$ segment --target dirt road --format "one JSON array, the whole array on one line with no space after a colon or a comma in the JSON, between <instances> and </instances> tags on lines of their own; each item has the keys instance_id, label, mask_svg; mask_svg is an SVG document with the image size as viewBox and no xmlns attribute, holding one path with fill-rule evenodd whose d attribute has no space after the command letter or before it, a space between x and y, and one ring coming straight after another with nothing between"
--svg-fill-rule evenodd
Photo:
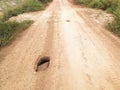
<instances>
[{"instance_id":1,"label":"dirt road","mask_svg":"<svg viewBox=\"0 0 120 90\"><path fill-rule=\"evenodd\" d=\"M36 22L29 28L23 33L20 38L16 40L13 44L6 49L1 51L0 54L0 90L120 90L120 41L102 26L92 21L84 11L78 12L75 6L71 5L67 0L54 0L47 8L45 11L35 13L33 17L30 17ZM50 62L48 68L44 70L38 70L36 73L35 69L38 58L43 57L44 56L50 56Z\"/></svg>"}]
</instances>

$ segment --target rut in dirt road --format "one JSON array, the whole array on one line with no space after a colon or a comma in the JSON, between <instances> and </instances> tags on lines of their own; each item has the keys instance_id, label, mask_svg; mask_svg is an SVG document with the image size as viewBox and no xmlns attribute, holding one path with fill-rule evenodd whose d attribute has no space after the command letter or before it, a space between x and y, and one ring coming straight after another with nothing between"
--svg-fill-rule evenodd
<instances>
[{"instance_id":1,"label":"rut in dirt road","mask_svg":"<svg viewBox=\"0 0 120 90\"><path fill-rule=\"evenodd\" d=\"M54 0L47 8L45 11L34 14L32 18L35 22L29 29L24 32L20 38L16 40L13 44L9 46L10 50L11 51L5 50L9 52L0 63L0 90L120 90L120 40L114 36L102 26L100 24L96 23L89 18L86 12L81 8L76 7L66 0ZM1 53L5 53L4 50L1 50ZM78 9L82 10L79 13Z\"/></svg>"}]
</instances>

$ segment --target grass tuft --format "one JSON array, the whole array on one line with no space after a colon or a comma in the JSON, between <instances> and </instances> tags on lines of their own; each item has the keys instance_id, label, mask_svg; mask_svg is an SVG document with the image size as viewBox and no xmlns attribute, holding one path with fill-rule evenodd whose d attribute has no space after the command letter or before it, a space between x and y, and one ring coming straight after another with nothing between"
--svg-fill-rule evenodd
<instances>
[{"instance_id":1,"label":"grass tuft","mask_svg":"<svg viewBox=\"0 0 120 90\"><path fill-rule=\"evenodd\" d=\"M5 12L5 14L3 19L6 20L8 20L10 17L19 15L20 14L27 12L33 12L34 11L43 10L45 7L46 6L37 0L30 0L28 1L29 0L26 1L20 5L13 9L14 8L5 10L4 14Z\"/></svg>"},{"instance_id":2,"label":"grass tuft","mask_svg":"<svg viewBox=\"0 0 120 90\"><path fill-rule=\"evenodd\" d=\"M24 30L30 26L33 22L34 21L27 20L25 21L24 21L20 23L16 22L17 21L12 21L4 22L0 21L0 47L2 47L8 44L14 39L15 39L16 35L23 30Z\"/></svg>"},{"instance_id":3,"label":"grass tuft","mask_svg":"<svg viewBox=\"0 0 120 90\"><path fill-rule=\"evenodd\" d=\"M115 33L120 36L120 6L119 6L120 4L120 0L75 0L76 5L77 4L81 4L85 5L89 7L96 8L100 9L105 10L108 12L113 14L115 18L113 22L108 24L109 27L111 31Z\"/></svg>"},{"instance_id":4,"label":"grass tuft","mask_svg":"<svg viewBox=\"0 0 120 90\"><path fill-rule=\"evenodd\" d=\"M10 20L8 19L14 16L16 16L23 13L27 12L31 12L41 10L43 10L48 3L49 2L52 0L24 0L26 1L21 0L17 1L19 0L16 0L16 2L13 0L12 1L6 0L1 0L0 3L1 7L0 5L0 10L2 7L2 11L5 11L1 13L3 14L1 15L0 16L0 48L7 45L13 41L15 39L16 35L30 26L30 25L34 22L30 20L26 20L22 22L11 21L7 21ZM12 3L13 1L15 5L13 6L16 6L12 8L11 4L7 4L10 3ZM7 8L5 7L6 5L7 7ZM19 3L21 4L18 4Z\"/></svg>"}]
</instances>

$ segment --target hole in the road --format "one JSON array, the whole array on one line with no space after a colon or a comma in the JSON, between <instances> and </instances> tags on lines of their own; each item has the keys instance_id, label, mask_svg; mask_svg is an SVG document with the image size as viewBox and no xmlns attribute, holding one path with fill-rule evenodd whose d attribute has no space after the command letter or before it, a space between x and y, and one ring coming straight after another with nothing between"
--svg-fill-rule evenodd
<instances>
[{"instance_id":1,"label":"hole in the road","mask_svg":"<svg viewBox=\"0 0 120 90\"><path fill-rule=\"evenodd\" d=\"M42 71L47 69L49 67L50 61L50 57L46 56L43 57L39 59L38 60L37 65L35 69L36 69L36 73L38 71Z\"/></svg>"},{"instance_id":2,"label":"hole in the road","mask_svg":"<svg viewBox=\"0 0 120 90\"><path fill-rule=\"evenodd\" d=\"M66 22L70 22L70 20L66 20Z\"/></svg>"}]
</instances>

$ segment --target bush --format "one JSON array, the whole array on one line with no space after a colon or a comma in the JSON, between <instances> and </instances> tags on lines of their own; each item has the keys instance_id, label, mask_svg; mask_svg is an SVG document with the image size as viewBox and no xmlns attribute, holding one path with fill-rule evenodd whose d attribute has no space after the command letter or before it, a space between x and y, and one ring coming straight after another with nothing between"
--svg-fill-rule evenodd
<instances>
[{"instance_id":1,"label":"bush","mask_svg":"<svg viewBox=\"0 0 120 90\"><path fill-rule=\"evenodd\" d=\"M15 38L17 34L23 30L24 30L29 27L32 23L32 21L28 20L26 20L20 23L15 21L8 21L9 18L13 16L16 16L17 15L25 12L36 11L44 9L48 2L53 1L51 0L25 0L23 3L14 8L10 9L6 9L6 11L5 11L3 16L0 16L0 47L2 47L8 44Z\"/></svg>"},{"instance_id":2,"label":"bush","mask_svg":"<svg viewBox=\"0 0 120 90\"><path fill-rule=\"evenodd\" d=\"M114 16L115 18L113 22L109 24L110 30L120 36L120 9L118 9L114 12Z\"/></svg>"},{"instance_id":3,"label":"bush","mask_svg":"<svg viewBox=\"0 0 120 90\"><path fill-rule=\"evenodd\" d=\"M113 22L109 24L109 27L111 31L119 35L120 35L120 8L119 3L120 5L120 0L75 0L75 3L79 4L83 4L89 7L96 8L100 9L105 10L108 12L113 14L115 18Z\"/></svg>"},{"instance_id":4,"label":"bush","mask_svg":"<svg viewBox=\"0 0 120 90\"><path fill-rule=\"evenodd\" d=\"M75 0L76 5L77 4L82 4L87 5L92 1L90 0Z\"/></svg>"},{"instance_id":5,"label":"bush","mask_svg":"<svg viewBox=\"0 0 120 90\"><path fill-rule=\"evenodd\" d=\"M48 4L46 3L53 1L51 0L38 0L41 2L45 4Z\"/></svg>"},{"instance_id":6,"label":"bush","mask_svg":"<svg viewBox=\"0 0 120 90\"><path fill-rule=\"evenodd\" d=\"M103 9L104 8L104 4L99 0L95 0L95 1L90 3L89 6L93 8L98 8Z\"/></svg>"},{"instance_id":7,"label":"bush","mask_svg":"<svg viewBox=\"0 0 120 90\"><path fill-rule=\"evenodd\" d=\"M44 5L40 2L37 0L28 0L30 1L26 1L21 5L13 9L8 9L3 13L5 13L4 18L4 20L8 20L10 17L15 16L22 13L27 12L34 11L43 10L44 9Z\"/></svg>"},{"instance_id":8,"label":"bush","mask_svg":"<svg viewBox=\"0 0 120 90\"><path fill-rule=\"evenodd\" d=\"M111 23L109 24L110 30L119 36L120 36L120 20L116 19Z\"/></svg>"},{"instance_id":9,"label":"bush","mask_svg":"<svg viewBox=\"0 0 120 90\"><path fill-rule=\"evenodd\" d=\"M0 21L0 47L2 47L10 43L21 30L25 30L28 26L32 24L32 21L28 20L27 20L25 21L24 21L20 23L16 22L17 21L12 21L4 22Z\"/></svg>"}]
</instances>

